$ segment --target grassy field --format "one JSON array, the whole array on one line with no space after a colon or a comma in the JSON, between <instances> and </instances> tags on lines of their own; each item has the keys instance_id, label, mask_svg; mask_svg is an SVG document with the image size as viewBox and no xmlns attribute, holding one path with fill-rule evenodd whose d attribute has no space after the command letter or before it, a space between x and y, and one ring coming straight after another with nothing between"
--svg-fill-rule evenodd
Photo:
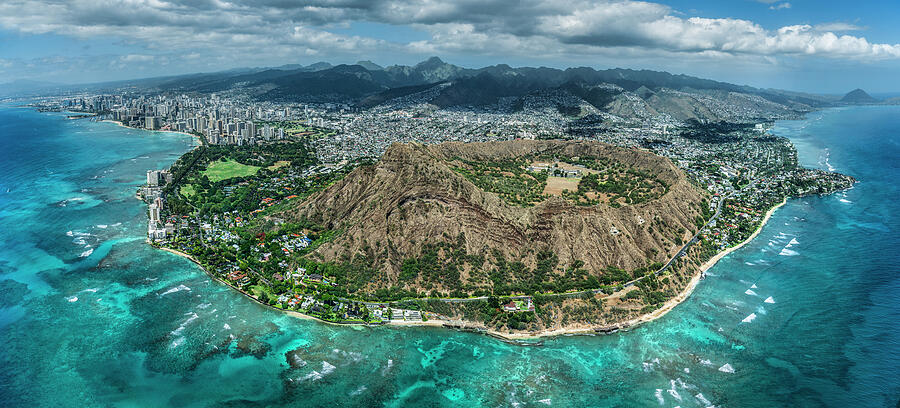
<instances>
[{"instance_id":1,"label":"grassy field","mask_svg":"<svg viewBox=\"0 0 900 408\"><path fill-rule=\"evenodd\" d=\"M253 175L257 173L260 167L241 164L229 158L226 162L216 161L210 164L202 173L204 175L208 177L211 182L216 182L236 177L243 177Z\"/></svg>"},{"instance_id":2,"label":"grassy field","mask_svg":"<svg viewBox=\"0 0 900 408\"><path fill-rule=\"evenodd\" d=\"M196 188L194 184L188 184L181 187L180 192L181 196L186 197L191 197L196 195L197 193Z\"/></svg>"},{"instance_id":3,"label":"grassy field","mask_svg":"<svg viewBox=\"0 0 900 408\"><path fill-rule=\"evenodd\" d=\"M290 165L291 162L289 161L278 161L273 165L268 167L269 170L276 170L276 169Z\"/></svg>"}]
</instances>

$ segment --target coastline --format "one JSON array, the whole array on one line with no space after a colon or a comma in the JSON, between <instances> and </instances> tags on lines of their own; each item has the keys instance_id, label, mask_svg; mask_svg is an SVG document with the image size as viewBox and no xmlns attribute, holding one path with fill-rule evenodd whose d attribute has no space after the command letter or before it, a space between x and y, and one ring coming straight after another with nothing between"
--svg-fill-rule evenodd
<instances>
[{"instance_id":1,"label":"coastline","mask_svg":"<svg viewBox=\"0 0 900 408\"><path fill-rule=\"evenodd\" d=\"M124 128L140 130L154 132L160 132L173 133L180 134L196 138L201 145L204 141L198 135L185 132L170 130L155 130L139 128L128 126L123 123L119 121L109 119L105 119L100 121L101 122L112 123Z\"/></svg>"},{"instance_id":2,"label":"coastline","mask_svg":"<svg viewBox=\"0 0 900 408\"><path fill-rule=\"evenodd\" d=\"M644 315L619 323L619 327L630 329L642 324L647 323L662 317L688 298L697 286L703 274L712 267L720 260L729 254L739 249L757 237L776 210L786 204L787 197L767 211L759 227L748 238L736 245L721 251L701 265L688 284L679 294L665 302L662 307ZM565 335L574 335L595 334L594 328L574 329L561 328L533 333L505 333L488 330L487 334L511 340L544 338Z\"/></svg>"},{"instance_id":3,"label":"coastline","mask_svg":"<svg viewBox=\"0 0 900 408\"><path fill-rule=\"evenodd\" d=\"M663 306L651 312L623 322L619 322L618 326L629 330L639 325L653 321L662 317L688 298L699 283L702 275L720 260L729 254L739 249L757 237L776 210L786 204L787 197L767 211L759 227L745 240L718 253L700 266L685 288L679 294L665 302ZM194 263L209 276L215 280L235 290L263 306L276 311L282 312L294 317L335 325L387 326L402 327L445 327L459 322L442 320L410 321L397 322L389 321L379 325L356 323L339 323L326 321L297 311L275 308L260 301L248 293L231 285L208 272L197 260L190 255L170 248L158 247L158 249L183 257ZM528 333L508 333L491 330L478 330L484 334L504 341L531 340L570 335L596 335L595 327L584 328L561 328ZM617 295L613 294L606 297Z\"/></svg>"}]
</instances>

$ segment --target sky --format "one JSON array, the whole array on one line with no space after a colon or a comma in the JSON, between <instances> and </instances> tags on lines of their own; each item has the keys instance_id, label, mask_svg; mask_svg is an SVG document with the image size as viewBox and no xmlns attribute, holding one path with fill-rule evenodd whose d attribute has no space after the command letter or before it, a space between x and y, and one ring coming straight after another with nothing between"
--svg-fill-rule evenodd
<instances>
[{"instance_id":1,"label":"sky","mask_svg":"<svg viewBox=\"0 0 900 408\"><path fill-rule=\"evenodd\" d=\"M808 92L841 94L858 87L874 93L900 92L900 0L674 0L668 1L584 0L311 0L1 0L0 5L0 83L24 79L65 83L84 83L225 70L234 68L304 64L325 61L337 64L368 60L382 65L413 64L435 55L447 62L472 68L504 63L513 66L575 67L652 69L697 76L744 85Z\"/></svg>"}]
</instances>

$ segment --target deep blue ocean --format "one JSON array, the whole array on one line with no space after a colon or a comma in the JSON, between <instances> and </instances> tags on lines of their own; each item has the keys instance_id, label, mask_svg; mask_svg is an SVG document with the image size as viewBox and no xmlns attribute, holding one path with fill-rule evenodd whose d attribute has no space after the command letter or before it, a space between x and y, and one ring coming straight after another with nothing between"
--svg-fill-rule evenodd
<instances>
[{"instance_id":1,"label":"deep blue ocean","mask_svg":"<svg viewBox=\"0 0 900 408\"><path fill-rule=\"evenodd\" d=\"M212 281L192 263L144 244L145 206L133 196L148 169L165 167L196 143L186 135L125 129L114 124L65 119L64 115L0 105L0 357L0 406L6 407L443 406L545 406L896 407L900 398L900 245L900 107L869 107L834 109L810 114L806 120L778 122L774 132L795 141L803 165L845 172L861 180L852 190L829 196L793 199L777 211L757 239L720 261L687 301L659 320L612 336L550 338L543 347L517 347L480 335L425 328L367 328L335 326L294 318L264 308Z\"/></svg>"}]
</instances>

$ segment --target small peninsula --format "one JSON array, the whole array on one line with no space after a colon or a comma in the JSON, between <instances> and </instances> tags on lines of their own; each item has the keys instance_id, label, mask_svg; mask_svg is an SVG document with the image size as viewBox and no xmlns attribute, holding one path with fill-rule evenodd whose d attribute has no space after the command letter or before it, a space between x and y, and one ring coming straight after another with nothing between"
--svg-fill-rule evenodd
<instances>
[{"instance_id":1,"label":"small peninsula","mask_svg":"<svg viewBox=\"0 0 900 408\"><path fill-rule=\"evenodd\" d=\"M580 333L608 333L657 318L685 299L717 260L752 239L775 209L790 198L849 189L856 180L836 172L800 167L792 142L769 132L775 120L796 118L832 102L773 95L767 92L661 73L669 85L661 86L633 72L603 73L558 87L550 78L533 77L543 90L490 98L481 91L496 90L488 72L474 79L459 72L452 83L421 84L350 97L324 93L301 105L266 92L248 100L244 81L219 94L187 89L129 96L114 95L48 100L33 105L41 110L64 110L141 129L175 131L196 136L201 142L167 169L149 169L137 196L148 204L147 238L154 246L193 260L210 276L266 306L331 323L375 325L430 325L482 332L505 339ZM425 77L452 67L434 58L410 69ZM530 77L532 71L509 68L511 73ZM563 81L571 72L552 71Z\"/></svg>"},{"instance_id":2,"label":"small peninsula","mask_svg":"<svg viewBox=\"0 0 900 408\"><path fill-rule=\"evenodd\" d=\"M753 183L739 179L705 179L675 166L671 160L642 149L628 149L596 142L525 140L487 143L395 144L377 161L358 161L331 168L319 165L305 143L287 142L258 147L202 146L185 155L168 171L148 173L148 184L139 194L150 203L152 244L192 259L213 277L265 305L329 322L351 324L435 325L482 332L509 339L576 333L608 333L659 317L687 297L707 269L728 252L752 238L776 208L789 197L825 193L851 186L853 179L839 174L800 168ZM730 182L721 191L714 187L723 181ZM791 165L792 149L783 160Z\"/></svg>"}]
</instances>

